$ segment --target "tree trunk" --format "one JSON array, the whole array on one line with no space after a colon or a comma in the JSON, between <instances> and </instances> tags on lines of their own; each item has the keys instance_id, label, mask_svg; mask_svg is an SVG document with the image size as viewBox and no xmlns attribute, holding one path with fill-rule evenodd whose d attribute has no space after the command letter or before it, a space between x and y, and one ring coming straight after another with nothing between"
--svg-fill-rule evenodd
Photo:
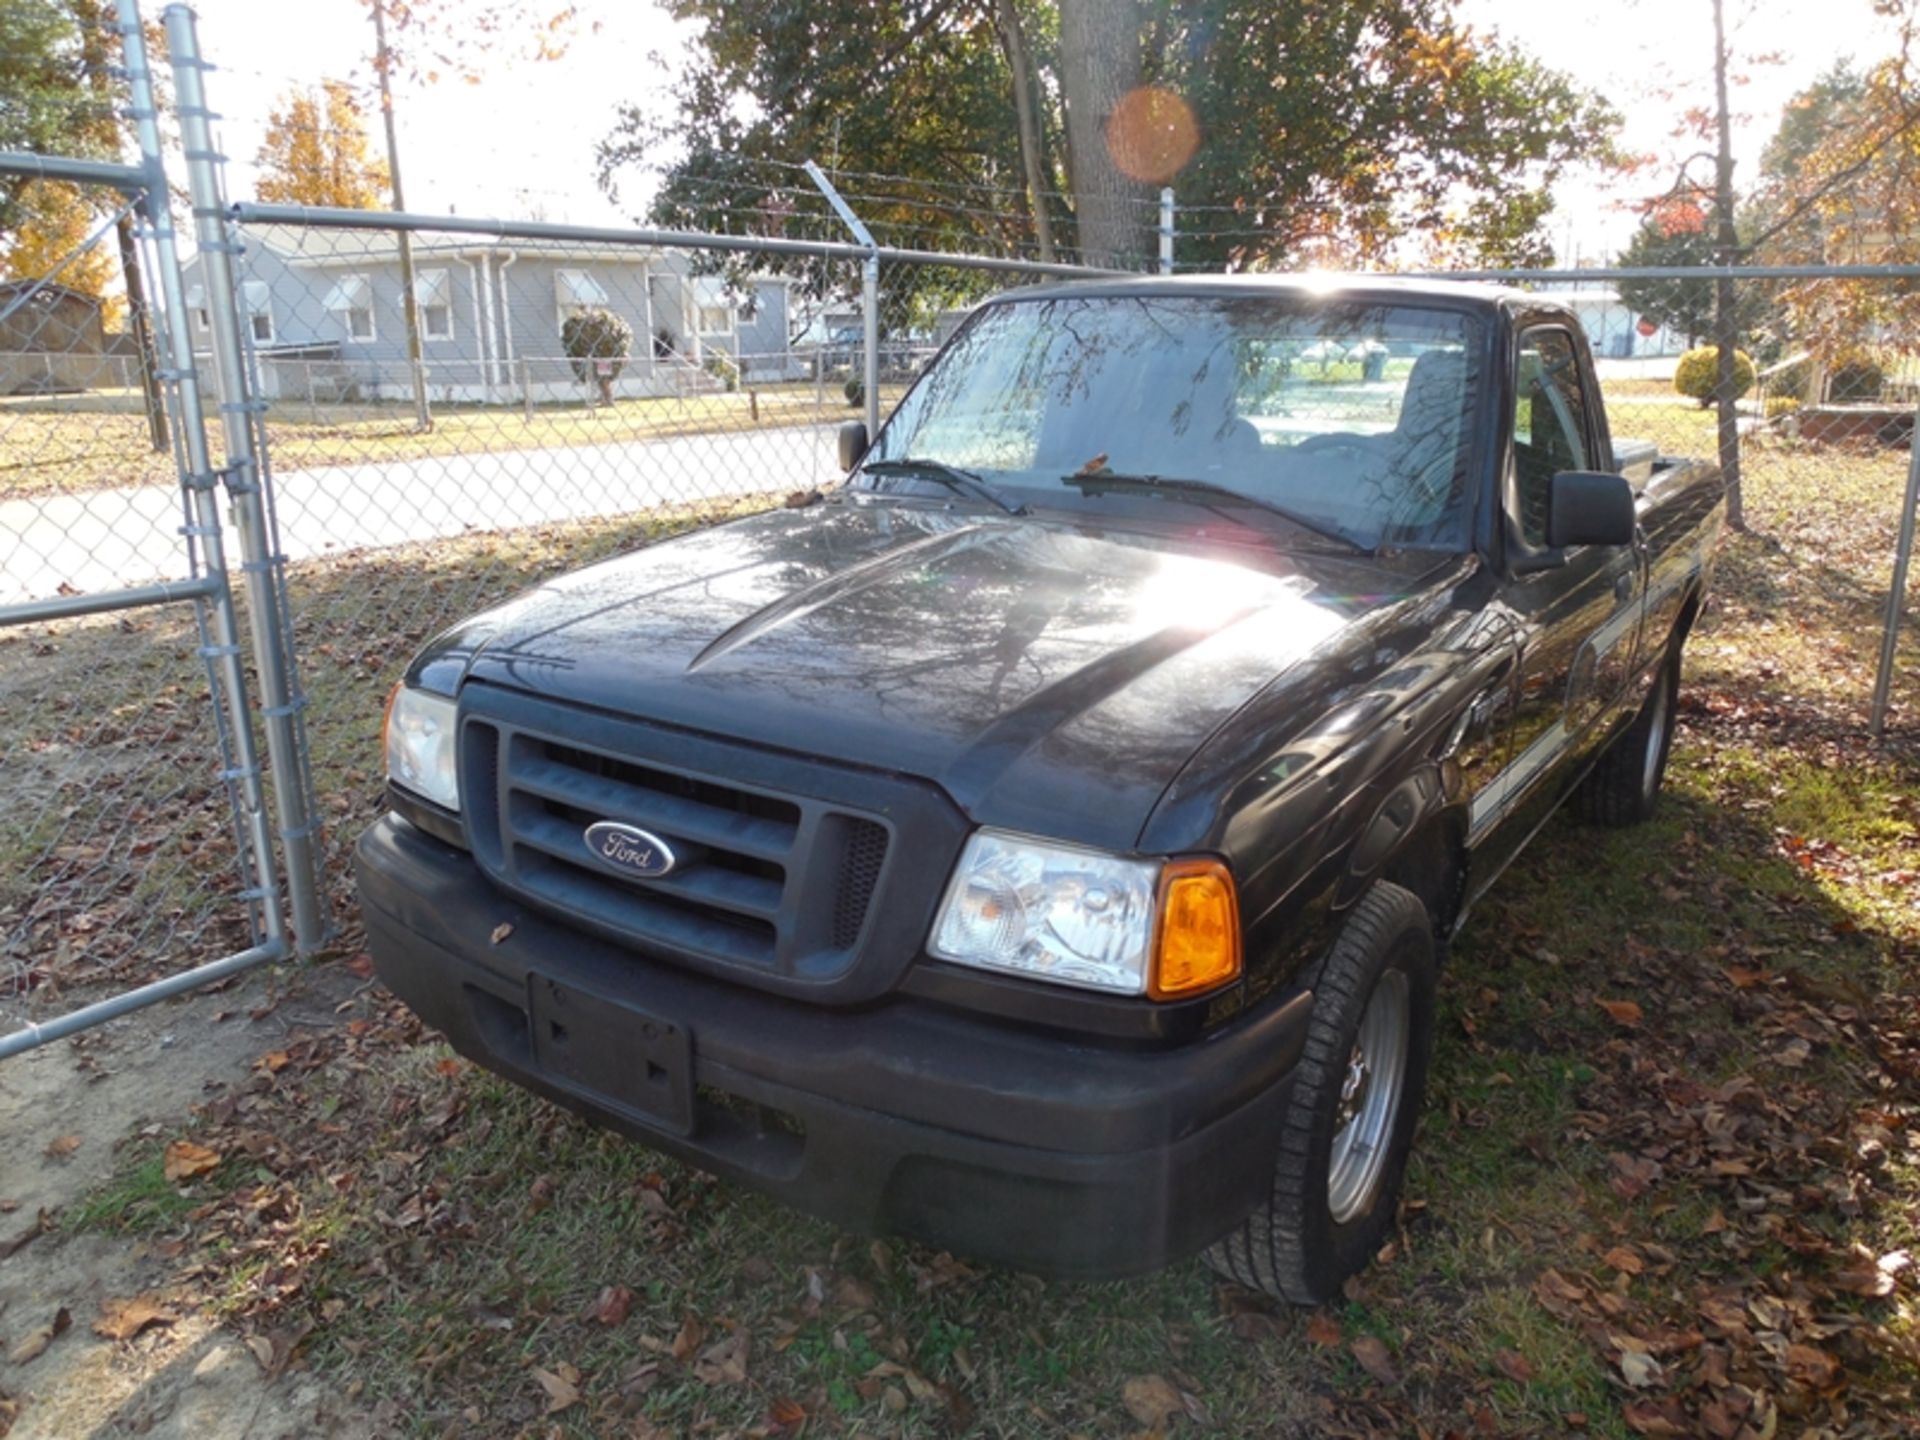
<instances>
[{"instance_id":1,"label":"tree trunk","mask_svg":"<svg viewBox=\"0 0 1920 1440\"><path fill-rule=\"evenodd\" d=\"M1717 350L1716 381L1718 452L1728 498L1728 525L1736 531L1745 530L1735 374L1735 351L1739 340L1734 281L1725 277L1715 281L1714 340ZM1728 57L1724 26L1724 0L1713 0L1715 39L1715 75L1718 140L1715 195L1717 260L1722 266L1734 264L1738 257L1738 239L1734 221L1733 163L1731 151L1731 122L1728 93Z\"/></svg>"},{"instance_id":2,"label":"tree trunk","mask_svg":"<svg viewBox=\"0 0 1920 1440\"><path fill-rule=\"evenodd\" d=\"M1017 123L1031 215L1039 256L1043 262L1053 263L1055 253L1042 158L1040 137L1031 88L1032 74L1015 0L997 0L997 18L1004 51L1012 77Z\"/></svg>"},{"instance_id":3,"label":"tree trunk","mask_svg":"<svg viewBox=\"0 0 1920 1440\"><path fill-rule=\"evenodd\" d=\"M1141 28L1139 0L1060 0L1061 77L1069 142L1070 176L1082 263L1119 268L1143 268L1152 250L1152 197L1150 187L1129 177L1116 163L1106 127L1120 98L1141 85Z\"/></svg>"},{"instance_id":4,"label":"tree trunk","mask_svg":"<svg viewBox=\"0 0 1920 1440\"><path fill-rule=\"evenodd\" d=\"M171 447L168 423L159 377L159 361L152 331L142 269L131 216L123 216L115 226L128 304L129 320L134 340L151 447L155 452L164 453Z\"/></svg>"}]
</instances>

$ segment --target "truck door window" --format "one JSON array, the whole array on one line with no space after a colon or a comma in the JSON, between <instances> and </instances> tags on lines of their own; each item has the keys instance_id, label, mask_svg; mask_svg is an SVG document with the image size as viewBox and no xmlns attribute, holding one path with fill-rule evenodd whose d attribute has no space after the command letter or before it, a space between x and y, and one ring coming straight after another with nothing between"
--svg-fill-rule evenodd
<instances>
[{"instance_id":1,"label":"truck door window","mask_svg":"<svg viewBox=\"0 0 1920 1440\"><path fill-rule=\"evenodd\" d=\"M1528 332L1521 339L1516 370L1516 407L1513 446L1517 518L1522 538L1532 547L1546 546L1548 492L1552 476L1561 471L1589 468L1587 412L1574 343L1564 330L1544 329Z\"/></svg>"}]
</instances>

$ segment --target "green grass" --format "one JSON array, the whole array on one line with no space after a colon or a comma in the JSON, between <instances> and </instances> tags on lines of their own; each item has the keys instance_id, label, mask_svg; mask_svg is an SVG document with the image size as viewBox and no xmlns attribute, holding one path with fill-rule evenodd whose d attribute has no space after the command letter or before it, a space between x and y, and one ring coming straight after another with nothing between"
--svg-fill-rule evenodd
<instances>
[{"instance_id":1,"label":"green grass","mask_svg":"<svg viewBox=\"0 0 1920 1440\"><path fill-rule=\"evenodd\" d=\"M199 1189L176 1185L165 1178L163 1155L157 1147L142 1147L123 1162L123 1166L108 1183L60 1215L61 1228L75 1233L92 1231L127 1234L145 1234L175 1229L220 1180L219 1171L197 1182Z\"/></svg>"}]
</instances>

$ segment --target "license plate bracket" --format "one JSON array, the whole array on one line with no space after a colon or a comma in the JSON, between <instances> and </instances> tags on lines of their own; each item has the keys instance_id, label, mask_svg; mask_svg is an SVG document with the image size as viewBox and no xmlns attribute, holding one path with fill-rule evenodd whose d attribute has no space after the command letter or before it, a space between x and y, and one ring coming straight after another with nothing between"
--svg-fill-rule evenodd
<instances>
[{"instance_id":1,"label":"license plate bracket","mask_svg":"<svg viewBox=\"0 0 1920 1440\"><path fill-rule=\"evenodd\" d=\"M529 976L529 1015L534 1063L544 1077L574 1094L645 1124L685 1135L693 1129L693 1105L690 1034L685 1028L648 1011L536 972Z\"/></svg>"}]
</instances>

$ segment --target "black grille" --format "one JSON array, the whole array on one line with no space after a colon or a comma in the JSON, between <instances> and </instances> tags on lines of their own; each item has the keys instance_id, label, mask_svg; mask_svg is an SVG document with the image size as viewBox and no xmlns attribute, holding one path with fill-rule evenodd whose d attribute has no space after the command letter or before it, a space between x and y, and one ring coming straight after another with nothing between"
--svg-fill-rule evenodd
<instances>
[{"instance_id":1,"label":"black grille","mask_svg":"<svg viewBox=\"0 0 1920 1440\"><path fill-rule=\"evenodd\" d=\"M868 820L853 820L848 827L849 833L843 851L833 911L833 942L838 948L850 948L857 942L888 848L887 833L882 826Z\"/></svg>"},{"instance_id":2,"label":"black grille","mask_svg":"<svg viewBox=\"0 0 1920 1440\"><path fill-rule=\"evenodd\" d=\"M636 746L621 753L524 723L465 712L461 738L462 786L468 838L477 860L499 884L572 922L602 931L658 958L704 963L818 984L836 980L850 969L886 871L892 833L889 823L830 801L746 782L723 770L692 768L676 761L689 744L664 735L657 754L637 751L662 732L618 721L615 727ZM625 822L659 837L673 850L677 863L663 876L642 879L608 868L585 843L586 828L601 821ZM582 721L579 728L597 740L606 722ZM563 729L566 714L540 715ZM715 745L698 742L704 757Z\"/></svg>"}]
</instances>

